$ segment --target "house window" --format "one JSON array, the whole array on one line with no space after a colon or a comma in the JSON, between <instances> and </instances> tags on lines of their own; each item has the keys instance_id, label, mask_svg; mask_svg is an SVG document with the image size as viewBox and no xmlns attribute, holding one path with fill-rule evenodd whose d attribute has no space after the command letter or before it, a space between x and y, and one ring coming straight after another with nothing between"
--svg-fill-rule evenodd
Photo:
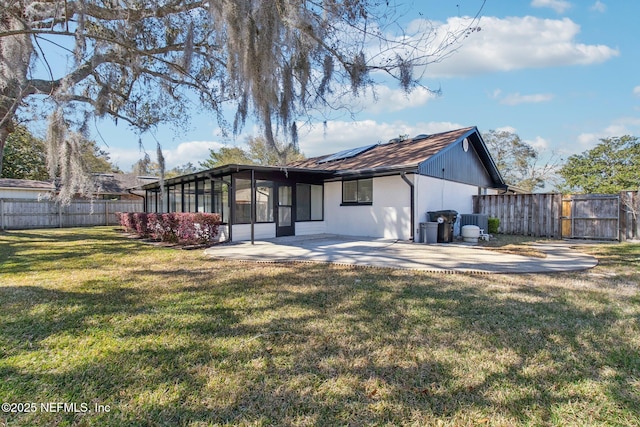
<instances>
[{"instance_id":1,"label":"house window","mask_svg":"<svg viewBox=\"0 0 640 427\"><path fill-rule=\"evenodd\" d=\"M246 179L241 179L237 178L235 181L235 214L234 223L238 224L249 223L251 222L251 181Z\"/></svg>"},{"instance_id":2,"label":"house window","mask_svg":"<svg viewBox=\"0 0 640 427\"><path fill-rule=\"evenodd\" d=\"M213 205L212 212L220 214L222 222L227 223L229 220L229 202L228 197L229 193L227 184L219 181L214 181L213 186ZM238 217L238 213L236 211L236 217ZM249 210L249 216L250 214L250 208Z\"/></svg>"},{"instance_id":3,"label":"house window","mask_svg":"<svg viewBox=\"0 0 640 427\"><path fill-rule=\"evenodd\" d=\"M365 179L346 181L342 181L342 205L371 205L373 201L373 178Z\"/></svg>"},{"instance_id":4,"label":"house window","mask_svg":"<svg viewBox=\"0 0 640 427\"><path fill-rule=\"evenodd\" d=\"M303 184L297 184L296 191L296 221L319 221L323 220L323 185Z\"/></svg>"},{"instance_id":5,"label":"house window","mask_svg":"<svg viewBox=\"0 0 640 427\"><path fill-rule=\"evenodd\" d=\"M269 181L257 180L255 192L255 222L274 222L274 187L273 182ZM251 205L252 201L251 192L251 180L236 178L235 195L235 219L234 224L251 223Z\"/></svg>"},{"instance_id":6,"label":"house window","mask_svg":"<svg viewBox=\"0 0 640 427\"><path fill-rule=\"evenodd\" d=\"M196 184L192 181L193 182L183 183L183 197L184 203L183 208L183 212L195 212L196 206L195 200L196 198L195 192L196 188Z\"/></svg>"},{"instance_id":7,"label":"house window","mask_svg":"<svg viewBox=\"0 0 640 427\"><path fill-rule=\"evenodd\" d=\"M169 203L169 212L183 212L182 201L182 184L173 185L168 187Z\"/></svg>"},{"instance_id":8,"label":"house window","mask_svg":"<svg viewBox=\"0 0 640 427\"><path fill-rule=\"evenodd\" d=\"M256 180L256 222L274 222L274 186L272 181Z\"/></svg>"}]
</instances>

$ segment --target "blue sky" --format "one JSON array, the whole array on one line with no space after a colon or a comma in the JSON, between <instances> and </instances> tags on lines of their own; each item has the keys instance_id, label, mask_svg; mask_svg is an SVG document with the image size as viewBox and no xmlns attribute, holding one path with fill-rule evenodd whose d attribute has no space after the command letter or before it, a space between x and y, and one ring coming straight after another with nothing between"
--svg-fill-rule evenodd
<instances>
[{"instance_id":1,"label":"blue sky","mask_svg":"<svg viewBox=\"0 0 640 427\"><path fill-rule=\"evenodd\" d=\"M441 95L436 96L424 89L417 89L407 96L395 83L376 85L377 102L369 95L354 101L355 114L335 114L326 126L319 122L300 128L300 148L309 157L387 140L406 134L410 136L476 125L482 133L492 129L506 129L514 132L546 156L553 154L564 157L590 149L602 138L627 134L640 136L640 55L637 20L640 15L640 2L604 0L487 0L478 24L481 30L470 34L453 54L443 61L427 67L422 82L426 88L441 89ZM154 158L156 139L162 144L168 168L188 162L195 164L207 157L209 148L217 149L223 145L242 146L248 136L260 134L259 128L248 125L243 135L233 139L222 139L215 118L195 113L189 133L178 135L167 129L160 129L152 135L142 135L143 146ZM450 26L456 26L478 11L483 2L479 0L417 0L410 13L402 18L407 26L416 25L415 19L425 16L440 33ZM101 135L95 139L111 154L112 160L126 171L142 155L137 146L138 136L124 126L115 127L106 120L96 125Z\"/></svg>"}]
</instances>

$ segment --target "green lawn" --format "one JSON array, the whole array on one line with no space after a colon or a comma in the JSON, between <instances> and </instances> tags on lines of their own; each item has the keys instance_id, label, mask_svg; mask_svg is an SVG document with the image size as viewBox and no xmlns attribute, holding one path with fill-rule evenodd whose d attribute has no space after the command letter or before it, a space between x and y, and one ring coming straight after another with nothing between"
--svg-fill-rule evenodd
<instances>
[{"instance_id":1,"label":"green lawn","mask_svg":"<svg viewBox=\"0 0 640 427\"><path fill-rule=\"evenodd\" d=\"M179 426L232 425L497 425L640 425L640 245L594 245L584 248L599 257L601 264L589 272L551 275L443 275L401 271L304 264L271 265L209 260L200 250L186 251L153 246L126 237L110 228L0 232L0 403L14 403L8 409L36 411L27 413L0 412L0 426L67 425L156 425Z\"/></svg>"}]
</instances>

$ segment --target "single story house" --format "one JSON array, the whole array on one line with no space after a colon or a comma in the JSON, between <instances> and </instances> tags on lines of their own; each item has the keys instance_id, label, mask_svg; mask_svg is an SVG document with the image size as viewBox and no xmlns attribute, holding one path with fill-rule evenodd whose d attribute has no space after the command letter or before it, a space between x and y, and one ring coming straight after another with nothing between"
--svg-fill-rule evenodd
<instances>
[{"instance_id":1,"label":"single story house","mask_svg":"<svg viewBox=\"0 0 640 427\"><path fill-rule=\"evenodd\" d=\"M97 173L92 175L96 186L96 191L93 196L98 199L111 200L142 200L145 193L139 190L141 186L159 181L157 177L141 176L130 174L106 173ZM57 192L58 188L53 181L44 181L20 179L0 178L0 199L28 199L37 200L50 198Z\"/></svg>"},{"instance_id":2,"label":"single story house","mask_svg":"<svg viewBox=\"0 0 640 427\"><path fill-rule=\"evenodd\" d=\"M140 200L145 194L138 189L143 185L157 182L160 178L153 176L139 176L134 174L114 173L97 173L92 175L97 188L95 195L96 198L107 200Z\"/></svg>"},{"instance_id":3,"label":"single story house","mask_svg":"<svg viewBox=\"0 0 640 427\"><path fill-rule=\"evenodd\" d=\"M22 179L0 178L0 199L45 199L50 197L55 191L55 187L53 183L49 181L28 180Z\"/></svg>"},{"instance_id":4,"label":"single story house","mask_svg":"<svg viewBox=\"0 0 640 427\"><path fill-rule=\"evenodd\" d=\"M369 145L300 161L281 167L232 164L165 180L162 189L159 183L145 185L145 210L149 212L217 212L223 217L222 238L237 241L271 238L281 236L329 233L346 235L413 240L419 237L419 223L427 221L426 211L453 210L463 213L472 213L472 195L495 194L507 188L477 128L469 127L447 132Z\"/></svg>"}]
</instances>

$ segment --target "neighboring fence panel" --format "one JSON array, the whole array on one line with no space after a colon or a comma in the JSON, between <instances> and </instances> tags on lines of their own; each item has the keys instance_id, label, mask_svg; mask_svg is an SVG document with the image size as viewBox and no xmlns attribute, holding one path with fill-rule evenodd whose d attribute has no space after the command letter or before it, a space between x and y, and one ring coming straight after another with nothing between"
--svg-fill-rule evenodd
<instances>
[{"instance_id":1,"label":"neighboring fence panel","mask_svg":"<svg viewBox=\"0 0 640 427\"><path fill-rule=\"evenodd\" d=\"M563 200L563 237L604 240L620 240L620 215L621 207L619 195L572 195ZM569 217L567 217L567 211L569 211ZM566 234L567 230L571 233Z\"/></svg>"},{"instance_id":2,"label":"neighboring fence panel","mask_svg":"<svg viewBox=\"0 0 640 427\"><path fill-rule=\"evenodd\" d=\"M542 237L599 239L604 240L640 240L640 191L630 191L611 195L571 195L564 198L559 194L530 194L474 196L474 213L486 214L500 219L500 233L527 235Z\"/></svg>"},{"instance_id":3,"label":"neighboring fence panel","mask_svg":"<svg viewBox=\"0 0 640 427\"><path fill-rule=\"evenodd\" d=\"M65 227L108 225L118 225L118 220L115 212L143 212L143 205L142 200L96 200L92 201L74 200L69 205L64 206L48 200L14 199L0 199L0 229L19 229Z\"/></svg>"},{"instance_id":4,"label":"neighboring fence panel","mask_svg":"<svg viewBox=\"0 0 640 427\"><path fill-rule=\"evenodd\" d=\"M474 213L485 214L491 217L499 218L500 222L499 232L506 234L528 235L538 237L561 237L561 230L560 215L562 207L562 195L553 193L546 194L515 194L474 196Z\"/></svg>"}]
</instances>

